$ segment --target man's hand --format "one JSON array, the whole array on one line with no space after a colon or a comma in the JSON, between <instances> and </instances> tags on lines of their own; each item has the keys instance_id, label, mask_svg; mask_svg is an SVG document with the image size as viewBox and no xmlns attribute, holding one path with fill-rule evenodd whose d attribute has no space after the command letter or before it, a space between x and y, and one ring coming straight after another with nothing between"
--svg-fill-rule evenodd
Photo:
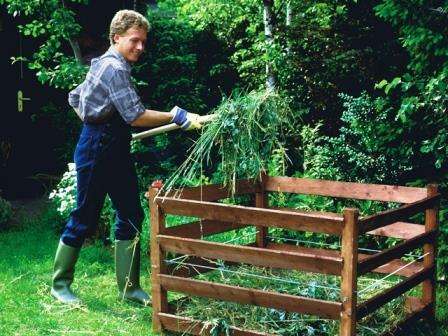
<instances>
[{"instance_id":1,"label":"man's hand","mask_svg":"<svg viewBox=\"0 0 448 336\"><path fill-rule=\"evenodd\" d=\"M201 124L199 122L199 114L189 113L185 110L176 106L170 111L173 115L173 117L172 122L173 122L180 126L183 130L189 130L201 128Z\"/></svg>"}]
</instances>

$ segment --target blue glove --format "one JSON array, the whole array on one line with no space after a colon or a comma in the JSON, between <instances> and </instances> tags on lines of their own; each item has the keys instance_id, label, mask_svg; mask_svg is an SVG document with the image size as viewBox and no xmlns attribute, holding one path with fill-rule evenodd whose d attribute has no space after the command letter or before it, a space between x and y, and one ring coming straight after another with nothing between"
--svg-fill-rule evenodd
<instances>
[{"instance_id":1,"label":"blue glove","mask_svg":"<svg viewBox=\"0 0 448 336\"><path fill-rule=\"evenodd\" d=\"M176 106L170 111L175 114L171 122L175 123L180 126L183 130L187 130L190 126L191 122L188 117L188 112L185 110L177 106Z\"/></svg>"}]
</instances>

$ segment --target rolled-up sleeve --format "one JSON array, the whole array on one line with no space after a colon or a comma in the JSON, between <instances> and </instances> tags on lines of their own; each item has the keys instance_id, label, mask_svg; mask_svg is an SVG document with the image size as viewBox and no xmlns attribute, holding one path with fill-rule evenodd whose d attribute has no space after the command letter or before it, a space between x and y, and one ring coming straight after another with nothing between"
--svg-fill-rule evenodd
<instances>
[{"instance_id":1,"label":"rolled-up sleeve","mask_svg":"<svg viewBox=\"0 0 448 336\"><path fill-rule=\"evenodd\" d=\"M109 82L107 85L111 101L126 123L130 124L137 119L140 115L144 113L145 108L131 83L129 77L129 73L123 70L116 69L111 77Z\"/></svg>"},{"instance_id":2,"label":"rolled-up sleeve","mask_svg":"<svg viewBox=\"0 0 448 336\"><path fill-rule=\"evenodd\" d=\"M68 102L71 107L75 109L77 109L79 108L80 96L83 84L85 83L83 82L74 89L68 93Z\"/></svg>"}]
</instances>

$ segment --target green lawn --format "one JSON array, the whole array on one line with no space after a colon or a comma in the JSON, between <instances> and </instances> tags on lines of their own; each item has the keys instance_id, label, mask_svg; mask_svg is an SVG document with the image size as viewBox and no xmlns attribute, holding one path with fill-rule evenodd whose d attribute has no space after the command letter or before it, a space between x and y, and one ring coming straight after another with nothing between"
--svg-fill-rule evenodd
<instances>
[{"instance_id":1,"label":"green lawn","mask_svg":"<svg viewBox=\"0 0 448 336\"><path fill-rule=\"evenodd\" d=\"M113 262L113 251L100 245L83 247L77 266L75 282L72 287L86 305L80 309L73 309L56 303L50 295L50 286L54 255L58 242L58 237L45 221L44 216L41 224L38 220L29 220L24 229L0 233L0 335L151 335L151 309L136 306L118 301ZM143 271L143 287L149 289L148 273L146 265Z\"/></svg>"},{"instance_id":2,"label":"green lawn","mask_svg":"<svg viewBox=\"0 0 448 336\"><path fill-rule=\"evenodd\" d=\"M0 233L0 335L152 335L151 326L151 308L142 308L132 304L120 302L117 298L112 249L104 247L100 244L83 248L77 267L75 282L73 288L86 305L81 308L74 309L56 303L49 294L53 259L59 238L44 214L33 218L25 218L21 228ZM448 335L448 287L438 289L438 335ZM142 281L143 288L150 290L147 260L144 260Z\"/></svg>"}]
</instances>

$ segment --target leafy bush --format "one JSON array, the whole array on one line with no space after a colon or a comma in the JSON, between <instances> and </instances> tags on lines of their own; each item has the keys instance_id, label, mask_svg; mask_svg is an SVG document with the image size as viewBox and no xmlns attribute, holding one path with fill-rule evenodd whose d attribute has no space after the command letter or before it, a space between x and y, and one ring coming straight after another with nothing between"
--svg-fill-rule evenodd
<instances>
[{"instance_id":1,"label":"leafy bush","mask_svg":"<svg viewBox=\"0 0 448 336\"><path fill-rule=\"evenodd\" d=\"M49 198L57 206L57 210L63 218L68 219L69 216L72 210L74 210L76 206L76 171L74 163L68 163L68 171L65 172L61 180L58 184L55 190L50 193Z\"/></svg>"},{"instance_id":2,"label":"leafy bush","mask_svg":"<svg viewBox=\"0 0 448 336\"><path fill-rule=\"evenodd\" d=\"M382 107L380 98L373 100L365 91L361 96L356 98L343 94L339 94L343 101L344 110L341 119L342 125L337 136L333 137L319 135L320 124L314 127L305 126L302 131L302 136L304 156L304 174L311 177L345 181L379 183L395 183L403 180L406 173L412 169L409 158L413 153L414 148L405 146L396 146L400 143L404 143L404 137L400 122L394 119L393 111Z\"/></svg>"},{"instance_id":3,"label":"leafy bush","mask_svg":"<svg viewBox=\"0 0 448 336\"><path fill-rule=\"evenodd\" d=\"M50 193L49 198L56 207L56 210L65 221L69 218L71 211L76 208L76 169L74 163L68 163L68 170L64 173L62 178L54 190ZM105 241L110 238L110 228L115 221L115 213L112 207L112 204L108 196L101 212L98 225L97 236ZM59 232L63 227L57 227Z\"/></svg>"},{"instance_id":4,"label":"leafy bush","mask_svg":"<svg viewBox=\"0 0 448 336\"><path fill-rule=\"evenodd\" d=\"M1 197L0 198L0 230L6 228L7 223L10 221L13 215L13 214L11 203Z\"/></svg>"}]
</instances>

